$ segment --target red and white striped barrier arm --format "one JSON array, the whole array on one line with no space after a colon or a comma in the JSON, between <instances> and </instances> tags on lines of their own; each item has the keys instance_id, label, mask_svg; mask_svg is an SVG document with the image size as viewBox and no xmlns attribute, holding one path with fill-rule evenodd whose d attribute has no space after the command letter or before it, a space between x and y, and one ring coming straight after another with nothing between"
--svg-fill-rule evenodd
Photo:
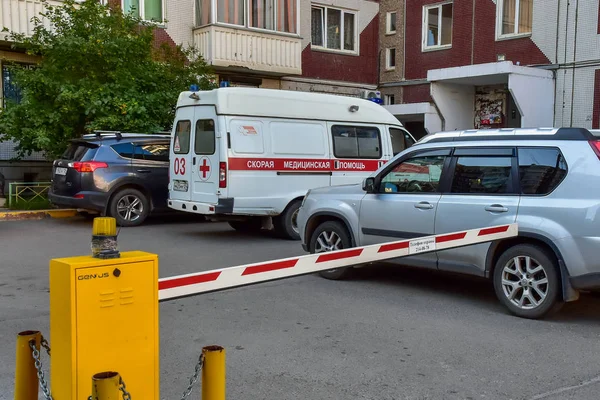
<instances>
[{"instance_id":1,"label":"red and white striped barrier arm","mask_svg":"<svg viewBox=\"0 0 600 400\"><path fill-rule=\"evenodd\" d=\"M391 242L309 255L238 266L159 279L158 285L159 293L159 301L167 300L285 278L338 268L435 251L465 246L518 236L518 228L517 223L486 228L469 230L445 234L422 237L414 239Z\"/></svg>"}]
</instances>

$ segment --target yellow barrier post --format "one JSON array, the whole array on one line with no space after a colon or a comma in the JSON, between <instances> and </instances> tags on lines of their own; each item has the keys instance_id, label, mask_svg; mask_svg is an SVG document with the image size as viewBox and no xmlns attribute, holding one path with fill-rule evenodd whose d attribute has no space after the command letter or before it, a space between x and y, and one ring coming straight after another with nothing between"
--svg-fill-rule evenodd
<instances>
[{"instance_id":1,"label":"yellow barrier post","mask_svg":"<svg viewBox=\"0 0 600 400\"><path fill-rule=\"evenodd\" d=\"M41 333L38 331L24 331L17 334L16 355L15 380L15 385L14 400L38 400L38 382L37 373L30 345L30 341L35 341L35 346L39 351L41 339Z\"/></svg>"},{"instance_id":2,"label":"yellow barrier post","mask_svg":"<svg viewBox=\"0 0 600 400\"><path fill-rule=\"evenodd\" d=\"M204 357L204 363L202 373L202 400L225 400L226 384L226 363L225 365L226 352L224 348L220 346L207 346L202 349L202 353Z\"/></svg>"},{"instance_id":3,"label":"yellow barrier post","mask_svg":"<svg viewBox=\"0 0 600 400\"><path fill-rule=\"evenodd\" d=\"M119 389L121 379L119 373L110 371L112 372L104 372L93 375L92 380L92 400L121 400Z\"/></svg>"},{"instance_id":4,"label":"yellow barrier post","mask_svg":"<svg viewBox=\"0 0 600 400\"><path fill-rule=\"evenodd\" d=\"M114 218L95 218L91 244L92 255L50 260L50 332L53 354L50 371L53 397L57 399L87 399L90 395L90 378L99 371L118 371L133 399L159 400L159 340L158 287L158 255L139 251L118 252L116 222Z\"/></svg>"}]
</instances>

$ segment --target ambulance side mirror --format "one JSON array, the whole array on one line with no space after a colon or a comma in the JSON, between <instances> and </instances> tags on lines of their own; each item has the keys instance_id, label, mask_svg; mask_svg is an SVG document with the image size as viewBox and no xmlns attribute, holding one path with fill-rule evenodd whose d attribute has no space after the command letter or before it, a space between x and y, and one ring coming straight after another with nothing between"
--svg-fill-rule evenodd
<instances>
[{"instance_id":1,"label":"ambulance side mirror","mask_svg":"<svg viewBox=\"0 0 600 400\"><path fill-rule=\"evenodd\" d=\"M363 182L363 190L367 192L368 193L374 193L375 191L375 178L373 177L367 177Z\"/></svg>"}]
</instances>

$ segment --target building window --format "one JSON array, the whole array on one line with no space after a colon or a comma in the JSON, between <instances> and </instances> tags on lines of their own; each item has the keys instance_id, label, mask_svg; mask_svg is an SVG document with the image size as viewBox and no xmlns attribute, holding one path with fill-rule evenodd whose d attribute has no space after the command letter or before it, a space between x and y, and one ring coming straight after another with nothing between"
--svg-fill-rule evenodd
<instances>
[{"instance_id":1,"label":"building window","mask_svg":"<svg viewBox=\"0 0 600 400\"><path fill-rule=\"evenodd\" d=\"M221 0L217 2L217 20L218 22L236 25L245 25L244 16L244 0Z\"/></svg>"},{"instance_id":2,"label":"building window","mask_svg":"<svg viewBox=\"0 0 600 400\"><path fill-rule=\"evenodd\" d=\"M6 107L7 103L14 103L19 104L22 100L22 89L16 84L14 76L15 76L14 68L24 68L31 69L35 68L35 64L31 64L15 63L8 64L2 63L2 88L3 106Z\"/></svg>"},{"instance_id":3,"label":"building window","mask_svg":"<svg viewBox=\"0 0 600 400\"><path fill-rule=\"evenodd\" d=\"M395 69L396 63L396 49L394 48L388 48L386 54L387 52L386 61L386 69L391 70Z\"/></svg>"},{"instance_id":4,"label":"building window","mask_svg":"<svg viewBox=\"0 0 600 400\"><path fill-rule=\"evenodd\" d=\"M391 105L395 104L395 95L391 94L393 95L385 95L384 100L384 104L387 105Z\"/></svg>"},{"instance_id":5,"label":"building window","mask_svg":"<svg viewBox=\"0 0 600 400\"><path fill-rule=\"evenodd\" d=\"M432 6L425 6L423 9L423 49L439 49L451 47L452 41L453 15L453 2L448 2L450 3L439 4Z\"/></svg>"},{"instance_id":6,"label":"building window","mask_svg":"<svg viewBox=\"0 0 600 400\"><path fill-rule=\"evenodd\" d=\"M328 49L353 52L357 52L356 21L356 13L329 7L313 6L311 13L311 35L313 47L320 47Z\"/></svg>"},{"instance_id":7,"label":"building window","mask_svg":"<svg viewBox=\"0 0 600 400\"><path fill-rule=\"evenodd\" d=\"M532 28L533 0L498 0L497 5L497 25L498 37L531 34Z\"/></svg>"},{"instance_id":8,"label":"building window","mask_svg":"<svg viewBox=\"0 0 600 400\"><path fill-rule=\"evenodd\" d=\"M387 34L391 34L396 33L397 13L395 12L389 12L387 13L386 22L386 32Z\"/></svg>"},{"instance_id":9,"label":"building window","mask_svg":"<svg viewBox=\"0 0 600 400\"><path fill-rule=\"evenodd\" d=\"M195 23L196 27L204 26L214 22L213 18L212 11L216 9L216 22L219 23L237 25L247 27L287 33L297 34L298 6L298 0L195 0Z\"/></svg>"},{"instance_id":10,"label":"building window","mask_svg":"<svg viewBox=\"0 0 600 400\"><path fill-rule=\"evenodd\" d=\"M164 14L163 9L163 4L162 0L122 0L122 7L125 12L136 16L146 21L149 21L162 23Z\"/></svg>"}]
</instances>

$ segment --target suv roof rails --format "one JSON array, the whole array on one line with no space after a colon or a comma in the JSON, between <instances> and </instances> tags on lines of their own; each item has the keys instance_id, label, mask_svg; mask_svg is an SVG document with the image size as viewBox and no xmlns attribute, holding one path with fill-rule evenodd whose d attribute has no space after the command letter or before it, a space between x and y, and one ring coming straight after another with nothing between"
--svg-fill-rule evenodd
<instances>
[{"instance_id":1,"label":"suv roof rails","mask_svg":"<svg viewBox=\"0 0 600 400\"><path fill-rule=\"evenodd\" d=\"M454 142L475 141L479 141L483 139L492 140L585 140L594 140L594 136L588 129L564 127L565 128L512 128L490 129L473 129L457 131L446 131L433 133L422 138L418 143Z\"/></svg>"}]
</instances>

